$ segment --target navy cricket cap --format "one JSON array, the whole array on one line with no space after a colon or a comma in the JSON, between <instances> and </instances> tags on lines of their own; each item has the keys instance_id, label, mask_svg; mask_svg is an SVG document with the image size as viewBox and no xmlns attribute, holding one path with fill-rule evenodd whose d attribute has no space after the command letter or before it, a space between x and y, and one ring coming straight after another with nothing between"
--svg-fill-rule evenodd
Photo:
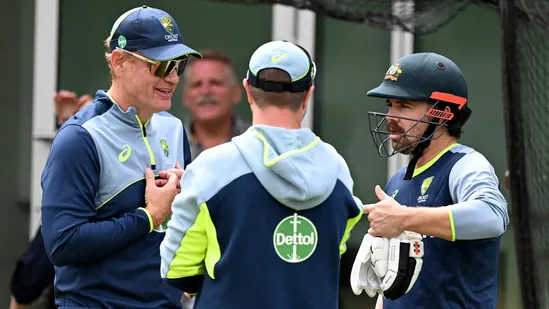
<instances>
[{"instance_id":1,"label":"navy cricket cap","mask_svg":"<svg viewBox=\"0 0 549 309\"><path fill-rule=\"evenodd\" d=\"M249 63L249 69L247 73L247 80L250 85L268 92L290 92L297 93L307 91L314 82L316 71L316 65L312 60L309 53L302 47L298 45L284 40L272 41L264 44L257 49L253 54ZM271 68L283 70L290 75L291 82L285 83L266 80L258 77L259 73L264 69L273 69Z\"/></svg>"},{"instance_id":2,"label":"navy cricket cap","mask_svg":"<svg viewBox=\"0 0 549 309\"><path fill-rule=\"evenodd\" d=\"M173 17L165 11L144 5L144 6L134 8L121 15L116 21L113 26L110 34L111 40L109 46L110 53L117 47L132 52L136 51L151 59L159 61L166 61L178 58L186 55L190 56L201 57L200 53L183 44L179 29Z\"/></svg>"}]
</instances>

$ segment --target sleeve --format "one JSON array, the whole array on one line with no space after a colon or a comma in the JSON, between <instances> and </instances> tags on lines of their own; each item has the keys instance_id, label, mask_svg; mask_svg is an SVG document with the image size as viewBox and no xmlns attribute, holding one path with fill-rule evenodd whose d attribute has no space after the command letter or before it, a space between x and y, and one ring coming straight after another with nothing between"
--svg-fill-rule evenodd
<instances>
[{"instance_id":1,"label":"sleeve","mask_svg":"<svg viewBox=\"0 0 549 309\"><path fill-rule=\"evenodd\" d=\"M350 237L351 231L360 220L362 217L364 206L361 200L357 197L353 195L354 182L347 164L345 160L341 155L337 154L338 159L340 168L340 172L338 178L345 186L349 191L352 198L351 205L346 209L349 209L348 214L349 218L347 222L345 231L340 244L340 255L342 255L346 252L347 248L346 243ZM334 147L332 147L333 151L336 152ZM350 203L346 203L347 205Z\"/></svg>"},{"instance_id":2,"label":"sleeve","mask_svg":"<svg viewBox=\"0 0 549 309\"><path fill-rule=\"evenodd\" d=\"M177 196L172 205L172 217L168 224L168 228L164 239L160 246L161 264L161 275L164 280L184 292L193 294L198 292L201 287L206 270L210 277L214 279L213 266L220 256L219 247L215 245L215 230L206 203L201 202L198 197L198 188L195 184L200 181L195 177L195 161L187 169L182 178L182 193Z\"/></svg>"},{"instance_id":3,"label":"sleeve","mask_svg":"<svg viewBox=\"0 0 549 309\"><path fill-rule=\"evenodd\" d=\"M347 248L346 243L350 237L351 231L360 220L362 218L364 206L360 199L357 197L353 196L353 205L350 207L351 211L349 211L349 218L347 222L345 232L340 244L340 255L342 255L346 252Z\"/></svg>"},{"instance_id":4,"label":"sleeve","mask_svg":"<svg viewBox=\"0 0 549 309\"><path fill-rule=\"evenodd\" d=\"M190 145L186 130L183 127L183 157L184 155L183 162L183 169L187 169L185 168L191 163L192 159L191 154Z\"/></svg>"},{"instance_id":5,"label":"sleeve","mask_svg":"<svg viewBox=\"0 0 549 309\"><path fill-rule=\"evenodd\" d=\"M497 237L503 234L506 230L509 223L509 219L506 200L499 189L499 182L492 166L483 155L477 152L472 152L467 154L454 165L451 171L449 179L450 193L455 204L449 207L450 222L452 230L452 240L461 239L466 240L483 239Z\"/></svg>"},{"instance_id":6,"label":"sleeve","mask_svg":"<svg viewBox=\"0 0 549 309\"><path fill-rule=\"evenodd\" d=\"M152 231L150 216L144 208L138 208L119 217L99 222L96 217L95 197L98 191L100 176L100 166L99 159L93 139L85 129L76 125L69 125L59 131L54 140L42 174L42 230L46 251L54 265L61 266L90 263L106 257L132 243Z\"/></svg>"},{"instance_id":7,"label":"sleeve","mask_svg":"<svg viewBox=\"0 0 549 309\"><path fill-rule=\"evenodd\" d=\"M46 288L54 281L55 274L54 267L51 263L45 251L41 229L39 228L34 238L29 245L27 250L18 260L11 279L11 292L13 296L19 304L29 304L38 299Z\"/></svg>"}]
</instances>

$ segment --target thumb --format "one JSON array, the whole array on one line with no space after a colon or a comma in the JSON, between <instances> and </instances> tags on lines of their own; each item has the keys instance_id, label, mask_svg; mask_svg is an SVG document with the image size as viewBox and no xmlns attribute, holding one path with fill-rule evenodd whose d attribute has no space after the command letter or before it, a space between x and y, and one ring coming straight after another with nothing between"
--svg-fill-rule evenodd
<instances>
[{"instance_id":1,"label":"thumb","mask_svg":"<svg viewBox=\"0 0 549 309\"><path fill-rule=\"evenodd\" d=\"M175 168L178 169L182 169L180 164L178 160L176 163L176 164Z\"/></svg>"},{"instance_id":2,"label":"thumb","mask_svg":"<svg viewBox=\"0 0 549 309\"><path fill-rule=\"evenodd\" d=\"M379 185L376 185L375 190L375 192L380 201L386 200L391 198L383 191Z\"/></svg>"},{"instance_id":3,"label":"thumb","mask_svg":"<svg viewBox=\"0 0 549 309\"><path fill-rule=\"evenodd\" d=\"M145 177L146 183L147 185L154 184L155 184L155 175L151 168L146 168L145 171Z\"/></svg>"},{"instance_id":4,"label":"thumb","mask_svg":"<svg viewBox=\"0 0 549 309\"><path fill-rule=\"evenodd\" d=\"M167 183L166 186L171 186L176 187L177 185L178 178L176 174L168 172L169 178Z\"/></svg>"}]
</instances>

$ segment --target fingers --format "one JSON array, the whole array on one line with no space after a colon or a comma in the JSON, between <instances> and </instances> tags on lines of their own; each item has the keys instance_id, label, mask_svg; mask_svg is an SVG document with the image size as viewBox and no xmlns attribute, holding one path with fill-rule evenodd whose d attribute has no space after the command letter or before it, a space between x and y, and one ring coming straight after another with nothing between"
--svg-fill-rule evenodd
<instances>
[{"instance_id":1,"label":"fingers","mask_svg":"<svg viewBox=\"0 0 549 309\"><path fill-rule=\"evenodd\" d=\"M176 163L176 164L175 168L178 169L182 169L181 165L180 164L178 160Z\"/></svg>"},{"instance_id":2,"label":"fingers","mask_svg":"<svg viewBox=\"0 0 549 309\"><path fill-rule=\"evenodd\" d=\"M169 173L171 172L167 171L161 171L158 173L158 177L159 177L166 180L169 178Z\"/></svg>"},{"instance_id":3,"label":"fingers","mask_svg":"<svg viewBox=\"0 0 549 309\"><path fill-rule=\"evenodd\" d=\"M376 185L375 190L375 192L380 201L385 200L390 198L383 190L379 185Z\"/></svg>"},{"instance_id":4,"label":"fingers","mask_svg":"<svg viewBox=\"0 0 549 309\"><path fill-rule=\"evenodd\" d=\"M184 172L183 169L169 169L168 172L171 173L175 174L178 178L181 178L182 177Z\"/></svg>"},{"instance_id":5,"label":"fingers","mask_svg":"<svg viewBox=\"0 0 549 309\"><path fill-rule=\"evenodd\" d=\"M177 183L179 182L179 178L176 174L172 173L168 173L169 175L168 181L166 185L167 186L173 186L174 189L177 188Z\"/></svg>"},{"instance_id":6,"label":"fingers","mask_svg":"<svg viewBox=\"0 0 549 309\"><path fill-rule=\"evenodd\" d=\"M373 228L369 228L368 233L369 234L375 237L378 237L379 235Z\"/></svg>"},{"instance_id":7,"label":"fingers","mask_svg":"<svg viewBox=\"0 0 549 309\"><path fill-rule=\"evenodd\" d=\"M77 100L77 96L75 92L73 92L65 90L60 90L60 91L54 94L54 99L56 102L60 102L63 100Z\"/></svg>"},{"instance_id":8,"label":"fingers","mask_svg":"<svg viewBox=\"0 0 549 309\"><path fill-rule=\"evenodd\" d=\"M88 102L93 100L93 99L90 95L86 94L83 95L78 98L78 104L81 105L82 105Z\"/></svg>"},{"instance_id":9,"label":"fingers","mask_svg":"<svg viewBox=\"0 0 549 309\"><path fill-rule=\"evenodd\" d=\"M181 169L170 169L166 171L160 171L158 175L161 178L165 179L169 179L170 175L170 174L174 174L179 178L181 178L183 175L183 170Z\"/></svg>"},{"instance_id":10,"label":"fingers","mask_svg":"<svg viewBox=\"0 0 549 309\"><path fill-rule=\"evenodd\" d=\"M155 182L155 175L151 168L146 168L145 171L145 176L146 184L149 185L154 184Z\"/></svg>"},{"instance_id":11,"label":"fingers","mask_svg":"<svg viewBox=\"0 0 549 309\"><path fill-rule=\"evenodd\" d=\"M369 214L373 209L375 204L365 204L363 210L364 214Z\"/></svg>"},{"instance_id":12,"label":"fingers","mask_svg":"<svg viewBox=\"0 0 549 309\"><path fill-rule=\"evenodd\" d=\"M155 183L157 187L162 187L167 184L168 180L164 179L157 179L156 178Z\"/></svg>"}]
</instances>

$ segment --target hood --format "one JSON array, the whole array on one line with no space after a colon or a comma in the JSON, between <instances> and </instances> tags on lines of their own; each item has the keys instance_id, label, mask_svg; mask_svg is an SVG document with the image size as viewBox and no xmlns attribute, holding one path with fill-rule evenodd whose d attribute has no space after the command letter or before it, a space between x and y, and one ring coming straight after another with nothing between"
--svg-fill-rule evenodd
<instances>
[{"instance_id":1,"label":"hood","mask_svg":"<svg viewBox=\"0 0 549 309\"><path fill-rule=\"evenodd\" d=\"M336 184L340 171L339 156L332 146L324 143L309 129L305 128L292 130L262 125L256 125L247 130L244 134L232 139L240 153L264 188L278 201L284 205L295 210L303 210L313 208L325 201L332 192Z\"/></svg>"}]
</instances>

